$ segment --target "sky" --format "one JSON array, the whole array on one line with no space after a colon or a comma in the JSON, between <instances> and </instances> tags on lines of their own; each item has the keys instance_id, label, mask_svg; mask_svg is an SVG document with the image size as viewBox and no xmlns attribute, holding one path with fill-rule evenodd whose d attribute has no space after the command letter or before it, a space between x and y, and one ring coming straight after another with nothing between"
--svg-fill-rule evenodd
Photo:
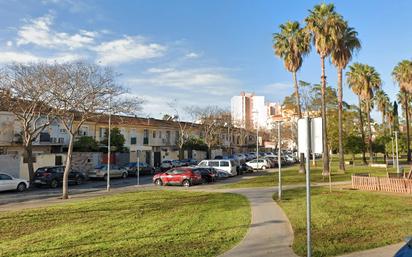
<instances>
[{"instance_id":1,"label":"sky","mask_svg":"<svg viewBox=\"0 0 412 257\"><path fill-rule=\"evenodd\" d=\"M284 68L281 60L274 56L272 45L272 34L279 31L279 25L289 20L303 22L310 8L323 1L227 0L144 0L126 1L24 0L0 1L0 65L16 62L63 62L80 60L111 67L119 74L117 82L127 88L130 93L143 99L141 116L160 118L165 114L175 114L176 110L181 117L189 117L186 111L189 106L200 106L217 105L229 110L231 97L247 90L265 96L267 101L281 102L285 96L293 93L292 76ZM399 89L391 77L392 68L402 59L410 59L412 51L412 20L409 15L412 5L412 1L403 0L393 1L373 0L368 1L340 0L333 2L337 10L358 32L363 47L352 60L374 66L381 75L384 89L393 102ZM313 47L311 54L306 57L297 78L312 83L320 83L320 60ZM336 69L327 60L326 71L329 85L336 87ZM344 100L353 104L357 102L355 95L344 84ZM372 116L380 122L380 115L375 111Z\"/></svg>"}]
</instances>

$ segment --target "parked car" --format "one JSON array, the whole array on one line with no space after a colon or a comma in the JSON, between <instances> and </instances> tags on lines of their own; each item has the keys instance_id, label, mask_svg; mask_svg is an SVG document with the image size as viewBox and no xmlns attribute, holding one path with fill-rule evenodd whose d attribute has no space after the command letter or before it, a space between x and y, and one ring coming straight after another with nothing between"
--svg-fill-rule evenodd
<instances>
[{"instance_id":1,"label":"parked car","mask_svg":"<svg viewBox=\"0 0 412 257\"><path fill-rule=\"evenodd\" d=\"M257 161L257 159L247 162L246 164L254 169L260 169L265 170L270 167L269 161L264 159L259 158Z\"/></svg>"},{"instance_id":2,"label":"parked car","mask_svg":"<svg viewBox=\"0 0 412 257\"><path fill-rule=\"evenodd\" d=\"M155 171L154 167L151 166L144 162L140 162L139 165L140 175L152 175L156 172ZM128 175L135 176L137 175L137 162L132 162L127 165L126 169L128 173Z\"/></svg>"},{"instance_id":3,"label":"parked car","mask_svg":"<svg viewBox=\"0 0 412 257\"><path fill-rule=\"evenodd\" d=\"M216 160L220 160L224 158L224 156L220 155L218 155L213 158Z\"/></svg>"},{"instance_id":4,"label":"parked car","mask_svg":"<svg viewBox=\"0 0 412 257\"><path fill-rule=\"evenodd\" d=\"M269 168L275 168L277 166L277 162L274 157L270 157L266 156L261 159L267 160L270 166Z\"/></svg>"},{"instance_id":5,"label":"parked car","mask_svg":"<svg viewBox=\"0 0 412 257\"><path fill-rule=\"evenodd\" d=\"M184 163L180 162L182 161L176 160L172 160L172 163L173 167L180 167L184 166Z\"/></svg>"},{"instance_id":6,"label":"parked car","mask_svg":"<svg viewBox=\"0 0 412 257\"><path fill-rule=\"evenodd\" d=\"M213 169L216 171L217 175L217 179L222 180L220 179L225 179L231 176L230 175L228 172L227 172L223 170L212 168Z\"/></svg>"},{"instance_id":7,"label":"parked car","mask_svg":"<svg viewBox=\"0 0 412 257\"><path fill-rule=\"evenodd\" d=\"M245 163L242 163L239 169L239 170L241 174L248 173L249 173L253 172L253 168L249 166Z\"/></svg>"},{"instance_id":8,"label":"parked car","mask_svg":"<svg viewBox=\"0 0 412 257\"><path fill-rule=\"evenodd\" d=\"M53 188L57 187L63 183L63 178L65 166L49 166L47 167L42 167L37 169L34 174L34 185L38 186L42 186L44 185ZM85 174L77 171L71 170L69 173L68 182L72 184L80 185L84 182L86 178Z\"/></svg>"},{"instance_id":9,"label":"parked car","mask_svg":"<svg viewBox=\"0 0 412 257\"><path fill-rule=\"evenodd\" d=\"M168 170L173 168L174 166L173 162L170 160L163 160L160 166L161 173L162 172L164 172Z\"/></svg>"},{"instance_id":10,"label":"parked car","mask_svg":"<svg viewBox=\"0 0 412 257\"><path fill-rule=\"evenodd\" d=\"M409 237L405 239L406 243L394 256L395 257L411 257L412 255L412 237Z\"/></svg>"},{"instance_id":11,"label":"parked car","mask_svg":"<svg viewBox=\"0 0 412 257\"><path fill-rule=\"evenodd\" d=\"M200 173L196 173L192 168L184 167L180 167L178 168L174 168L163 173L156 174L153 178L153 182L154 184L159 186L166 185L181 185L185 187L189 187L193 185L200 184L202 183L202 177Z\"/></svg>"},{"instance_id":12,"label":"parked car","mask_svg":"<svg viewBox=\"0 0 412 257\"><path fill-rule=\"evenodd\" d=\"M202 179L202 183L212 183L216 181L217 179L217 175L216 171L212 168L207 167L196 167L192 168L193 171L198 173L201 175Z\"/></svg>"},{"instance_id":13,"label":"parked car","mask_svg":"<svg viewBox=\"0 0 412 257\"><path fill-rule=\"evenodd\" d=\"M107 164L104 164L97 166L94 170L89 172L88 175L91 178L101 178L105 180L107 180ZM111 163L110 168L110 178L127 178L128 174L128 171L125 169L127 168L122 168L117 165L112 165Z\"/></svg>"},{"instance_id":14,"label":"parked car","mask_svg":"<svg viewBox=\"0 0 412 257\"><path fill-rule=\"evenodd\" d=\"M0 191L17 190L15 191L21 192L25 191L28 187L29 189L29 181L17 178L12 177L12 176L5 173L0 173Z\"/></svg>"},{"instance_id":15,"label":"parked car","mask_svg":"<svg viewBox=\"0 0 412 257\"><path fill-rule=\"evenodd\" d=\"M197 165L200 167L212 167L218 169L223 170L229 173L231 175L229 176L234 176L238 173L236 164L234 160L203 160Z\"/></svg>"},{"instance_id":16,"label":"parked car","mask_svg":"<svg viewBox=\"0 0 412 257\"><path fill-rule=\"evenodd\" d=\"M195 159L186 159L184 160L187 164L187 166L197 165L198 163L199 162Z\"/></svg>"}]
</instances>

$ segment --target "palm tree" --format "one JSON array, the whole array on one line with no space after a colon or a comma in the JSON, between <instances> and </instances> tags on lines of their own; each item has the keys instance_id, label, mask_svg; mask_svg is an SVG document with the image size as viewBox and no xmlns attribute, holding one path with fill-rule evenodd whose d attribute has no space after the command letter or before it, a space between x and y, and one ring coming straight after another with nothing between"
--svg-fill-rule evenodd
<instances>
[{"instance_id":1,"label":"palm tree","mask_svg":"<svg viewBox=\"0 0 412 257\"><path fill-rule=\"evenodd\" d=\"M409 109L409 102L410 98L409 93L405 90L401 90L397 95L397 99L400 104L401 104L404 114L406 125L407 139L407 143L408 155L407 153L408 158L408 162L410 162L411 154L410 145L409 120L409 114L410 116Z\"/></svg>"},{"instance_id":2,"label":"palm tree","mask_svg":"<svg viewBox=\"0 0 412 257\"><path fill-rule=\"evenodd\" d=\"M336 66L338 73L338 117L339 139L339 168L344 171L345 170L344 153L342 138L343 136L342 113L343 105L342 107L343 99L342 83L343 71L351 59L354 51L360 49L361 45L359 40L357 36L357 32L346 24L346 27L342 34L338 40L338 44L333 50L331 56L332 63Z\"/></svg>"},{"instance_id":3,"label":"palm tree","mask_svg":"<svg viewBox=\"0 0 412 257\"><path fill-rule=\"evenodd\" d=\"M365 103L367 117L368 129L368 139L369 155L370 163L373 163L372 146L372 136L371 125L370 112L372 108L372 100L374 96L374 92L381 87L382 82L379 74L374 67L365 64L355 63L349 67L349 71L346 73L347 79L347 83L354 93L358 95L359 99Z\"/></svg>"},{"instance_id":4,"label":"palm tree","mask_svg":"<svg viewBox=\"0 0 412 257\"><path fill-rule=\"evenodd\" d=\"M326 4L324 3L319 5L315 5L313 9L309 11L309 16L305 19L306 27L312 34L314 44L321 61L321 73L322 95L321 99L322 101L322 124L324 129L323 138L323 175L329 175L329 158L327 136L326 127L327 129L325 98L326 85L325 62L325 58L327 58L338 45L338 42L343 32L347 26L341 15L336 12L333 4Z\"/></svg>"},{"instance_id":5,"label":"palm tree","mask_svg":"<svg viewBox=\"0 0 412 257\"><path fill-rule=\"evenodd\" d=\"M284 24L280 24L280 32L273 35L273 47L275 51L275 55L279 57L283 60L285 68L292 73L294 84L296 106L299 118L302 118L301 106L298 83L296 76L297 71L302 67L303 58L310 50L310 34L305 31L301 28L299 22L293 22L289 21ZM300 172L304 172L304 156L302 153L300 164Z\"/></svg>"},{"instance_id":6,"label":"palm tree","mask_svg":"<svg viewBox=\"0 0 412 257\"><path fill-rule=\"evenodd\" d=\"M378 112L379 110L382 114L382 125L383 135L386 135L386 130L385 119L387 114L388 106L390 105L390 101L388 96L383 90L379 89L378 91L377 89L375 96L375 101L377 106Z\"/></svg>"},{"instance_id":7,"label":"palm tree","mask_svg":"<svg viewBox=\"0 0 412 257\"><path fill-rule=\"evenodd\" d=\"M405 97L406 101L409 98L408 93L412 93L412 61L408 60L404 60L400 62L395 67L392 73L393 78L394 78L399 85L401 93L405 95L404 99ZM408 104L402 104L405 111L406 122L407 128L407 143L408 151L407 158L408 162L411 162L410 136L409 129L409 111Z\"/></svg>"}]
</instances>

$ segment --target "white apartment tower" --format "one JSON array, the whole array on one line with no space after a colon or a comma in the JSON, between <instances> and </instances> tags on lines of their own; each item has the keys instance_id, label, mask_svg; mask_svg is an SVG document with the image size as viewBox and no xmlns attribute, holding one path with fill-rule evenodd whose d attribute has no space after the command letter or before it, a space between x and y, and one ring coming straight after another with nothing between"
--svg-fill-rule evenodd
<instances>
[{"instance_id":1,"label":"white apartment tower","mask_svg":"<svg viewBox=\"0 0 412 257\"><path fill-rule=\"evenodd\" d=\"M231 99L231 111L232 119L236 127L246 128L247 129L256 128L257 124L261 128L266 128L268 120L268 113L267 108L265 104L265 100L264 96L257 96L253 93L241 92L239 96L233 96Z\"/></svg>"}]
</instances>

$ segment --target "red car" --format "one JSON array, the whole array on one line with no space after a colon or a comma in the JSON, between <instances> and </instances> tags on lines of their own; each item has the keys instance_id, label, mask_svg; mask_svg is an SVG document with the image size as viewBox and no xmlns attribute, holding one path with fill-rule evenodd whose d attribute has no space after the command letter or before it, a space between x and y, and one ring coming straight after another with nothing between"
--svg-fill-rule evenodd
<instances>
[{"instance_id":1,"label":"red car","mask_svg":"<svg viewBox=\"0 0 412 257\"><path fill-rule=\"evenodd\" d=\"M202 177L200 173L193 171L194 170L190 168L178 167L180 168L175 168L163 173L156 174L153 178L153 182L154 184L159 186L164 185L182 185L186 187L189 187L196 184L201 184L202 182Z\"/></svg>"}]
</instances>

